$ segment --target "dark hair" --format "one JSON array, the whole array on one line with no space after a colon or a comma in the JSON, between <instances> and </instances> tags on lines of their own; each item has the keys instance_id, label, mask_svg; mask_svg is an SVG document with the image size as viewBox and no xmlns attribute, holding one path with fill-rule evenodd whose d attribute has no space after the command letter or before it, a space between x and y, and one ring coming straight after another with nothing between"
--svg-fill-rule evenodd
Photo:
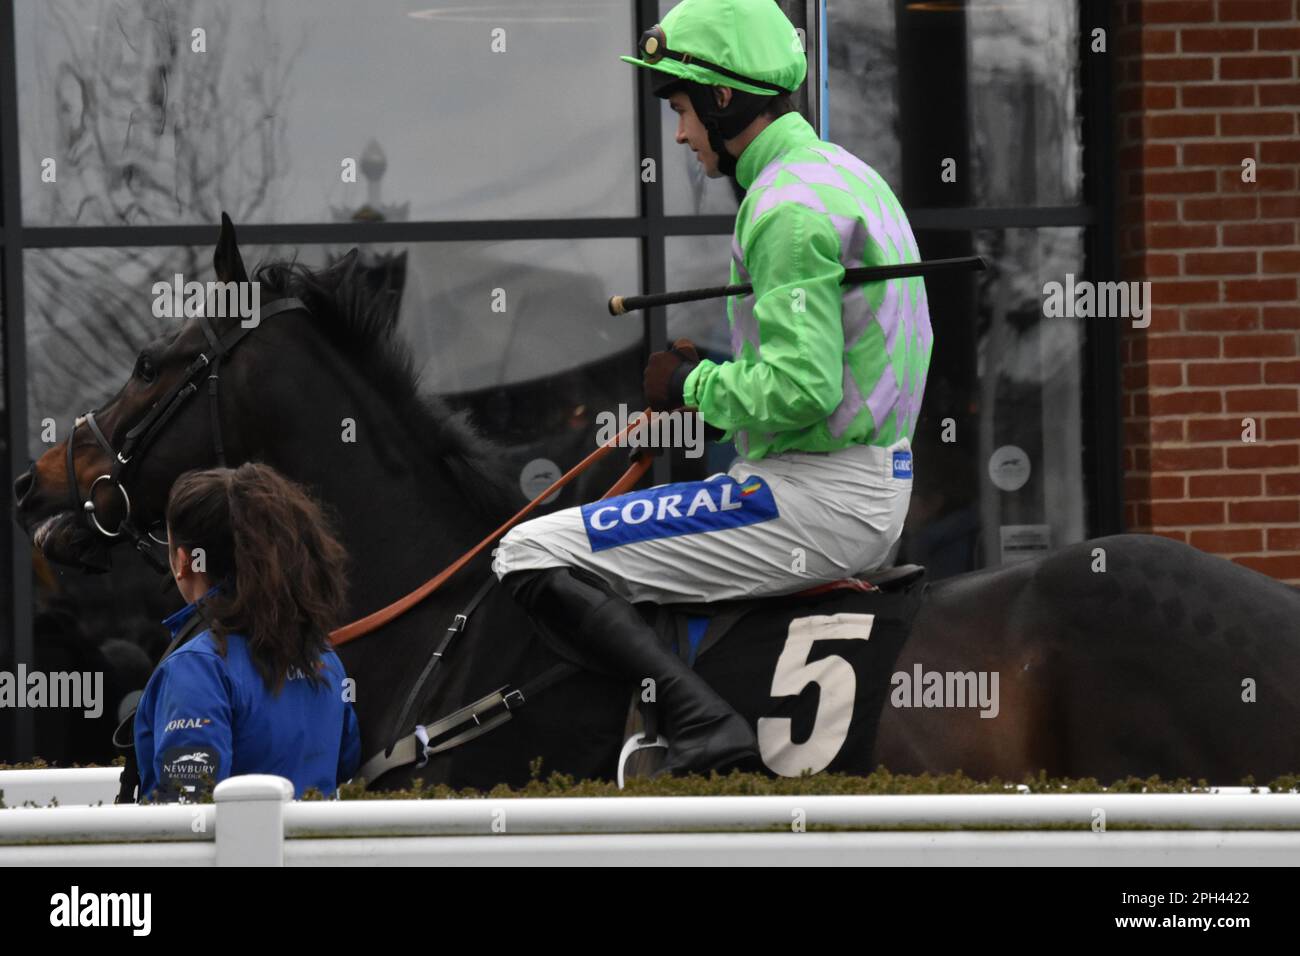
<instances>
[{"instance_id":1,"label":"dark hair","mask_svg":"<svg viewBox=\"0 0 1300 956\"><path fill-rule=\"evenodd\" d=\"M796 112L790 93L782 93L777 95L770 97L761 115L774 119L791 112Z\"/></svg>"},{"instance_id":2,"label":"dark hair","mask_svg":"<svg viewBox=\"0 0 1300 956\"><path fill-rule=\"evenodd\" d=\"M339 623L346 601L346 553L322 507L306 490L265 464L246 463L235 469L223 468L185 472L174 482L165 513L173 547L202 548L206 574L223 588L203 602L220 652L225 655L227 634L237 632L247 637L252 658L266 685L277 693L295 668L313 682L326 683L318 668L322 652L329 648L328 635Z\"/></svg>"}]
</instances>

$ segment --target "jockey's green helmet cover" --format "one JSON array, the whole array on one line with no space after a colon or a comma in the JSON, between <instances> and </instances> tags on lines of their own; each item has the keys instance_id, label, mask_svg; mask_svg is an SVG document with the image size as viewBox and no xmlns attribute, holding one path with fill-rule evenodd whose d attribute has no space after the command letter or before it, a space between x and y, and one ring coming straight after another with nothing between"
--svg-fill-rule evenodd
<instances>
[{"instance_id":1,"label":"jockey's green helmet cover","mask_svg":"<svg viewBox=\"0 0 1300 956\"><path fill-rule=\"evenodd\" d=\"M766 96L798 90L807 73L807 60L799 34L774 0L682 0L663 19L660 24L643 34L639 57L622 56L621 60L703 85L724 86Z\"/></svg>"}]
</instances>

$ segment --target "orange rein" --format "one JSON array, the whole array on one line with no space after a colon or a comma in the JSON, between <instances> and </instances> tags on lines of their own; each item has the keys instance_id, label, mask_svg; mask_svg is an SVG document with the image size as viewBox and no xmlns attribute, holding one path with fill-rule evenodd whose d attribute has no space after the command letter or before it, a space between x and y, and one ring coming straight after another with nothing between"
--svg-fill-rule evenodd
<instances>
[{"instance_id":1,"label":"orange rein","mask_svg":"<svg viewBox=\"0 0 1300 956\"><path fill-rule=\"evenodd\" d=\"M640 420L634 420L615 437L599 447L538 495L519 512L451 564L414 590L391 604L332 632L329 639L336 647L374 631L405 613L429 596L489 546L530 514L542 502L617 447L633 428L640 424ZM632 464L603 497L607 498L624 493L634 487L653 463L653 455L645 454ZM648 407L644 413L647 418L652 414Z\"/></svg>"}]
</instances>

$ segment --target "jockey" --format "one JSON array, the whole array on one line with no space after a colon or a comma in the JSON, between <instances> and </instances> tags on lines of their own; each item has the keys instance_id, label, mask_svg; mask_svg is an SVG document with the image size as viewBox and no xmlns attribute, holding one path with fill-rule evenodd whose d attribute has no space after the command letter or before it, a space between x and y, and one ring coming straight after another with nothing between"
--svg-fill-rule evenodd
<instances>
[{"instance_id":1,"label":"jockey","mask_svg":"<svg viewBox=\"0 0 1300 956\"><path fill-rule=\"evenodd\" d=\"M753 295L728 299L733 359L719 363L701 358L687 339L651 357L643 378L647 401L655 410L693 409L733 441L741 455L727 472L702 481L666 485L560 511L523 523L506 535L495 554L494 571L542 627L607 670L654 689L663 706L670 744L663 772L706 771L752 761L759 754L754 729L677 657L663 647L630 602L698 602L790 593L881 567L901 533L911 494L911 438L923 392L932 342L924 285L920 277L841 287L845 268L915 261L920 258L908 221L892 191L875 171L839 146L823 141L788 100L805 79L806 59L799 36L774 0L683 0L641 38L640 57L623 60L658 72L653 89L678 115L677 143L690 146L709 177L733 175L747 192L737 214L732 248L731 283L753 282Z\"/></svg>"}]
</instances>

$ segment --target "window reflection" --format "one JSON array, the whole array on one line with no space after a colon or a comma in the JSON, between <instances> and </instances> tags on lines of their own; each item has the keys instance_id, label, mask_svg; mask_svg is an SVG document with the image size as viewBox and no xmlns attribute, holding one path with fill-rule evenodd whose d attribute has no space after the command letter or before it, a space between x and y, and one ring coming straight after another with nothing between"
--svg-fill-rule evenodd
<instances>
[{"instance_id":1,"label":"window reflection","mask_svg":"<svg viewBox=\"0 0 1300 956\"><path fill-rule=\"evenodd\" d=\"M28 225L210 223L225 209L239 222L328 222L332 207L358 207L368 194L365 178L343 183L343 160L359 161L372 138L388 153L385 194L414 220L636 215L635 88L629 67L618 60L632 32L632 4L577 0L502 0L487 6L329 0L205 0L176 4L116 0L20 0L16 7L24 220ZM205 30L206 53L193 52L193 29ZM54 159L57 182L42 182L42 163Z\"/></svg>"},{"instance_id":2,"label":"window reflection","mask_svg":"<svg viewBox=\"0 0 1300 956\"><path fill-rule=\"evenodd\" d=\"M12 537L15 522L6 519L0 529L0 668L12 668L14 650L10 623L13 619L12 563L14 551ZM9 481L18 470L9 446L9 412L7 404L7 366L5 348L10 335L5 320L3 287L0 283L0 468L6 482L3 492L7 497L10 493ZM6 717L0 714L0 749L8 744L9 736Z\"/></svg>"},{"instance_id":3,"label":"window reflection","mask_svg":"<svg viewBox=\"0 0 1300 956\"><path fill-rule=\"evenodd\" d=\"M669 236L665 247L668 284L673 290L724 285L730 282L731 235ZM690 338L703 350L730 355L730 339L725 298L674 304L666 308L668 337L670 341L680 337Z\"/></svg>"},{"instance_id":4,"label":"window reflection","mask_svg":"<svg viewBox=\"0 0 1300 956\"><path fill-rule=\"evenodd\" d=\"M975 197L979 204L994 206L1075 204L1082 201L1082 131L1076 105L1079 86L1078 39L1078 4L1068 0L1040 0L972 4L969 19L971 59L970 76Z\"/></svg>"},{"instance_id":5,"label":"window reflection","mask_svg":"<svg viewBox=\"0 0 1300 956\"><path fill-rule=\"evenodd\" d=\"M211 248L78 248L51 250L25 250L23 257L25 282L28 416L28 456L39 457L45 450L41 435L53 435L52 445L60 441L73 417L99 405L116 391L128 374L141 347L169 327L170 320L153 317L151 285L179 273L189 277L211 279ZM53 423L53 430L46 429L47 419Z\"/></svg>"},{"instance_id":6,"label":"window reflection","mask_svg":"<svg viewBox=\"0 0 1300 956\"><path fill-rule=\"evenodd\" d=\"M625 403L639 409L641 317L609 317L604 304L612 293L638 288L637 245L630 240L532 241L361 246L362 266L379 282L401 290L399 333L411 351L425 391L443 395L471 413L484 431L506 446L519 468L536 457L549 457L566 468L595 447L597 413ZM100 403L120 386L141 346L172 326L173 320L152 316L152 283L178 273L203 281L211 278L211 248L185 248L28 250L24 258L28 292L29 442L32 455L40 455L42 422L52 418L57 442L74 416ZM246 263L295 256L307 267L321 268L348 250L306 246L298 249L249 245L241 248ZM594 470L588 481L593 487L608 476L605 470Z\"/></svg>"},{"instance_id":7,"label":"window reflection","mask_svg":"<svg viewBox=\"0 0 1300 956\"><path fill-rule=\"evenodd\" d=\"M899 142L898 61L892 0L827 0L828 35L827 43L829 123L828 138L861 158L897 189L901 181L901 155Z\"/></svg>"},{"instance_id":8,"label":"window reflection","mask_svg":"<svg viewBox=\"0 0 1300 956\"><path fill-rule=\"evenodd\" d=\"M900 0L828 0L830 112L829 138L862 157L899 191L907 205L1067 205L1081 202L1082 134L1076 103L1079 90L1077 5L1070 0L972 0L964 4L923 5ZM947 157L957 160L955 184L940 181L941 161Z\"/></svg>"},{"instance_id":9,"label":"window reflection","mask_svg":"<svg viewBox=\"0 0 1300 956\"><path fill-rule=\"evenodd\" d=\"M530 241L411 244L399 328L411 349L424 386L469 411L479 428L506 448L515 471L521 475L520 506L538 492L522 474L529 464L542 458L564 471L595 448L601 412L618 413L620 403L632 410L640 409L642 314L612 318L605 307L610 295L639 288L637 241L627 240ZM614 454L561 493L553 508L598 498L627 464Z\"/></svg>"},{"instance_id":10,"label":"window reflection","mask_svg":"<svg viewBox=\"0 0 1300 956\"><path fill-rule=\"evenodd\" d=\"M898 560L927 564L935 578L1021 559L1041 546L1054 549L1086 538L1082 457L1082 319L1045 319L1042 314L1042 283L1069 273L1082 274L1084 255L1082 229L984 230L974 234L974 253L985 257L990 268L975 279L941 280L959 286L942 290L928 280L936 345L914 443L917 465L912 501ZM974 329L974 349L952 358L951 349L966 339L966 328ZM955 293L966 307L933 307L937 298ZM920 233L917 238L924 254L940 234Z\"/></svg>"},{"instance_id":11,"label":"window reflection","mask_svg":"<svg viewBox=\"0 0 1300 956\"><path fill-rule=\"evenodd\" d=\"M730 282L731 242L730 235L670 236L666 242L666 269L671 290L725 285ZM675 304L667 307L667 334L670 342L682 337L692 339L703 358L724 363L732 358L726 299L716 299ZM679 479L700 478L726 469L737 453L731 443L707 442L704 456L699 459L681 459L675 462L675 476Z\"/></svg>"}]
</instances>

